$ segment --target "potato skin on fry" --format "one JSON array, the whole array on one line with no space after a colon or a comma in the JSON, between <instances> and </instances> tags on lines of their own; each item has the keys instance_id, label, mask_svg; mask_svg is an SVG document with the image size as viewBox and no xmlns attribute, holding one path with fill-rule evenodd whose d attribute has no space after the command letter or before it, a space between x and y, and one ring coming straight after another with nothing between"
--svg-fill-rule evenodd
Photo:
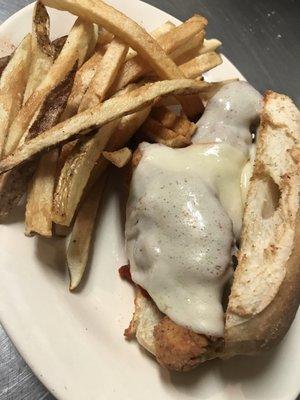
<instances>
[{"instance_id":1,"label":"potato skin on fry","mask_svg":"<svg viewBox=\"0 0 300 400\"><path fill-rule=\"evenodd\" d=\"M33 117L43 102L49 91L59 83L74 64L79 58L79 63L83 62L89 50L90 42L94 34L94 29L92 25L77 19L60 54L53 65L49 70L48 73L24 105L17 115L10 127L4 149L4 154L7 155L14 151L26 134Z\"/></svg>"},{"instance_id":2,"label":"potato skin on fry","mask_svg":"<svg viewBox=\"0 0 300 400\"><path fill-rule=\"evenodd\" d=\"M54 54L54 49L49 38L50 32L50 19L45 6L39 1L35 5L33 15L32 38L31 42L32 44L32 58L29 75L23 100L23 106L44 78L53 64Z\"/></svg>"},{"instance_id":3,"label":"potato skin on fry","mask_svg":"<svg viewBox=\"0 0 300 400\"><path fill-rule=\"evenodd\" d=\"M27 83L31 60L32 52L31 39L31 34L28 34L22 41L14 52L1 75L0 84L0 157L4 152L6 143L9 138L9 132L12 124L22 106L23 98Z\"/></svg>"},{"instance_id":4,"label":"potato skin on fry","mask_svg":"<svg viewBox=\"0 0 300 400\"><path fill-rule=\"evenodd\" d=\"M7 56L1 57L0 60L0 78L2 74L9 61L11 56L9 55Z\"/></svg>"},{"instance_id":5,"label":"potato skin on fry","mask_svg":"<svg viewBox=\"0 0 300 400\"><path fill-rule=\"evenodd\" d=\"M37 165L37 168L28 190L25 220L25 235L32 235L37 233L43 236L52 237L52 220L51 216L53 195L56 177L55 176L57 166L58 154L58 150L55 149L42 156ZM58 122L64 110L73 85L75 75L77 68L78 62L76 61L72 69L67 75L48 95L45 100L35 121L31 127L29 133L33 137L37 136L40 132L50 128Z\"/></svg>"},{"instance_id":6,"label":"potato skin on fry","mask_svg":"<svg viewBox=\"0 0 300 400\"><path fill-rule=\"evenodd\" d=\"M68 98L72 88L76 71L77 71L78 61L76 61L70 71L62 81L55 87L53 89L46 97L43 103L35 120L31 126L27 135L26 140L27 141L39 135L39 133L43 132L48 129L49 129L57 123L65 107Z\"/></svg>"}]
</instances>

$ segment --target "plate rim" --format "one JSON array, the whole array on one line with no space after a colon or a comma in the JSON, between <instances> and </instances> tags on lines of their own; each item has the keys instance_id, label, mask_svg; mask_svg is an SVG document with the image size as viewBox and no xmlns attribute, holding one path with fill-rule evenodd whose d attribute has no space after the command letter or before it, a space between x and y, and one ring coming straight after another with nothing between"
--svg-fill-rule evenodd
<instances>
[{"instance_id":1,"label":"plate rim","mask_svg":"<svg viewBox=\"0 0 300 400\"><path fill-rule=\"evenodd\" d=\"M53 386L51 380L47 376L39 374L38 366L31 362L30 355L22 345L19 345L18 341L8 325L0 312L0 321L5 331L16 348L19 353L31 370L35 376L45 387L52 395L59 399L70 399L59 387L57 391ZM13 14L2 23L0 27L0 35L5 31L7 26L14 23L22 16L22 14L33 8L35 2L32 2L19 10ZM141 3L143 7L149 7L161 13L164 13L169 19L170 17L178 23L182 22L175 17L168 13L156 7L141 0L133 0L137 3ZM240 75L242 77L241 73L239 71L231 61L227 59L227 57L222 54L223 59L227 61Z\"/></svg>"}]
</instances>

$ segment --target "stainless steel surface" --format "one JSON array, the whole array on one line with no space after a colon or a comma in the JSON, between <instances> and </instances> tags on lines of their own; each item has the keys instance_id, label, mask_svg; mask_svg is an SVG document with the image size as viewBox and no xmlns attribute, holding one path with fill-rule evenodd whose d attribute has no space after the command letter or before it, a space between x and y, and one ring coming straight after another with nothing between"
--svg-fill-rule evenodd
<instances>
[{"instance_id":1,"label":"stainless steel surface","mask_svg":"<svg viewBox=\"0 0 300 400\"><path fill-rule=\"evenodd\" d=\"M217 37L223 42L222 50L252 84L261 91L272 89L288 94L300 105L300 81L299 77L300 39L300 0L200 0L146 0L151 4L166 11L180 19L185 19L195 12L202 13L209 19L208 36ZM55 400L32 373L0 325L0 400ZM30 0L0 0L0 22L2 22L19 9L30 3Z\"/></svg>"}]
</instances>

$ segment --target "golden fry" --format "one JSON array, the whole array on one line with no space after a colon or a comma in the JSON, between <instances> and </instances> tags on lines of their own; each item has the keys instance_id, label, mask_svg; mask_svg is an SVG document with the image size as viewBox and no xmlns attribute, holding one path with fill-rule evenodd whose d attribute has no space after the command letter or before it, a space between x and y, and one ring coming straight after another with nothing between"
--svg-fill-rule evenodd
<instances>
[{"instance_id":1,"label":"golden fry","mask_svg":"<svg viewBox=\"0 0 300 400\"><path fill-rule=\"evenodd\" d=\"M174 131L164 126L158 121L152 118L148 118L143 125L140 130L143 139L152 141L156 143L160 143L173 148L181 147L185 147L191 144L191 136L189 131L187 131L180 133Z\"/></svg>"},{"instance_id":2,"label":"golden fry","mask_svg":"<svg viewBox=\"0 0 300 400\"><path fill-rule=\"evenodd\" d=\"M31 60L31 36L29 33L23 40L13 54L3 72L0 79L0 157L2 156L10 127L14 120L22 105L23 97L27 82Z\"/></svg>"},{"instance_id":3,"label":"golden fry","mask_svg":"<svg viewBox=\"0 0 300 400\"><path fill-rule=\"evenodd\" d=\"M62 120L65 120L71 117L77 113L81 102L83 97L89 86L94 76L102 58L104 54L105 50L102 48L97 48L93 56L83 64L76 74L72 91L69 97L66 108L62 117Z\"/></svg>"},{"instance_id":4,"label":"golden fry","mask_svg":"<svg viewBox=\"0 0 300 400\"><path fill-rule=\"evenodd\" d=\"M213 68L222 63L222 59L220 55L214 52L208 52L203 54L202 54L195 58L189 61L184 64L180 65L180 67L183 72L188 78L192 79L200 76L207 71Z\"/></svg>"},{"instance_id":5,"label":"golden fry","mask_svg":"<svg viewBox=\"0 0 300 400\"><path fill-rule=\"evenodd\" d=\"M67 251L67 261L70 279L69 289L72 291L76 289L80 283L86 269L91 249L93 235L95 227L98 209L101 202L107 177L105 173L101 178L101 180L96 183L80 207L73 227Z\"/></svg>"},{"instance_id":6,"label":"golden fry","mask_svg":"<svg viewBox=\"0 0 300 400\"><path fill-rule=\"evenodd\" d=\"M202 17L198 16L194 16L182 24L158 37L156 39L159 44L166 53L171 55L173 53L177 51L176 55L178 58L178 49L188 43L193 37L201 32L206 24L206 20ZM135 81L145 74L150 71L149 66L141 57L137 56L126 62L120 74L113 87L113 92L120 90L129 83Z\"/></svg>"},{"instance_id":7,"label":"golden fry","mask_svg":"<svg viewBox=\"0 0 300 400\"><path fill-rule=\"evenodd\" d=\"M100 0L96 2L92 0L43 0L43 4L62 10L66 10L81 17L86 20L103 27L118 37L122 38L123 41L135 50L141 57L157 74L162 79L181 79L185 77L180 69L161 47L145 30L134 21L109 5ZM192 97L180 97L180 101L184 110L188 116L193 117L203 111L203 104L197 95Z\"/></svg>"},{"instance_id":8,"label":"golden fry","mask_svg":"<svg viewBox=\"0 0 300 400\"><path fill-rule=\"evenodd\" d=\"M105 99L107 93L114 81L120 68L124 61L128 50L128 46L123 43L118 39L114 39L108 46L106 51L98 66L95 74L83 98L79 108L79 112L91 107L95 106L100 103Z\"/></svg>"},{"instance_id":9,"label":"golden fry","mask_svg":"<svg viewBox=\"0 0 300 400\"><path fill-rule=\"evenodd\" d=\"M88 134L91 134L90 129L96 127L100 127L114 120L126 115L142 109L148 106L158 97L170 94L185 94L198 93L207 89L211 84L185 79L173 80L161 81L145 85L127 94L107 100L100 105L79 114L57 125L51 129L42 133L37 137L27 141L10 155L0 161L0 174L13 168L32 158L34 156L53 147L57 147L63 142L69 141L79 137L83 137Z\"/></svg>"},{"instance_id":10,"label":"golden fry","mask_svg":"<svg viewBox=\"0 0 300 400\"><path fill-rule=\"evenodd\" d=\"M40 1L36 2L33 14L32 41L32 58L29 76L23 99L23 103L24 105L29 98L48 72L53 63L54 57L54 48L51 43L49 38L50 30L50 18L44 5Z\"/></svg>"},{"instance_id":11,"label":"golden fry","mask_svg":"<svg viewBox=\"0 0 300 400\"><path fill-rule=\"evenodd\" d=\"M37 233L48 238L52 236L52 205L55 182L58 157L58 150L55 149L42 156L37 165L36 170L28 190L25 218L25 235L32 235ZM43 131L50 128L58 122L64 109L73 84L76 68L74 67L65 78L46 98L38 116L29 131L29 137L34 137Z\"/></svg>"},{"instance_id":12,"label":"golden fry","mask_svg":"<svg viewBox=\"0 0 300 400\"><path fill-rule=\"evenodd\" d=\"M94 27L90 24L77 20L73 27L61 52L46 76L30 97L18 114L11 126L7 136L7 140L5 144L4 153L6 155L10 154L18 145L22 137L24 141L30 123L34 115L41 105L46 96L65 76L78 59L79 67L84 60L88 51L90 50L90 42L94 37Z\"/></svg>"},{"instance_id":13,"label":"golden fry","mask_svg":"<svg viewBox=\"0 0 300 400\"><path fill-rule=\"evenodd\" d=\"M130 149L126 147L123 148L112 152L104 151L102 153L105 159L109 161L114 165L119 168L123 167L130 161L132 157L132 153Z\"/></svg>"}]
</instances>

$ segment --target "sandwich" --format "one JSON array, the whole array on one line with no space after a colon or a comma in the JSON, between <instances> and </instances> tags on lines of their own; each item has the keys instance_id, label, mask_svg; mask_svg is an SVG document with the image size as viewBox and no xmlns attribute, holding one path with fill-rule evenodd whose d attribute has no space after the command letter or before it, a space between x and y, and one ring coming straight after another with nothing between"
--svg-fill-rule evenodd
<instances>
[{"instance_id":1,"label":"sandwich","mask_svg":"<svg viewBox=\"0 0 300 400\"><path fill-rule=\"evenodd\" d=\"M153 355L161 365L171 370L187 371L210 359L231 357L238 354L253 355L269 349L282 340L292 323L300 303L300 250L296 247L300 234L299 194L300 188L300 144L299 111L291 99L284 95L269 91L262 96L246 82L231 82L220 89L208 102L189 146L182 148L173 148L157 143L140 143L133 156L130 186L126 210L125 241L129 265L120 269L135 285L135 311L129 326L125 331L126 338L136 338L139 344Z\"/></svg>"}]
</instances>

